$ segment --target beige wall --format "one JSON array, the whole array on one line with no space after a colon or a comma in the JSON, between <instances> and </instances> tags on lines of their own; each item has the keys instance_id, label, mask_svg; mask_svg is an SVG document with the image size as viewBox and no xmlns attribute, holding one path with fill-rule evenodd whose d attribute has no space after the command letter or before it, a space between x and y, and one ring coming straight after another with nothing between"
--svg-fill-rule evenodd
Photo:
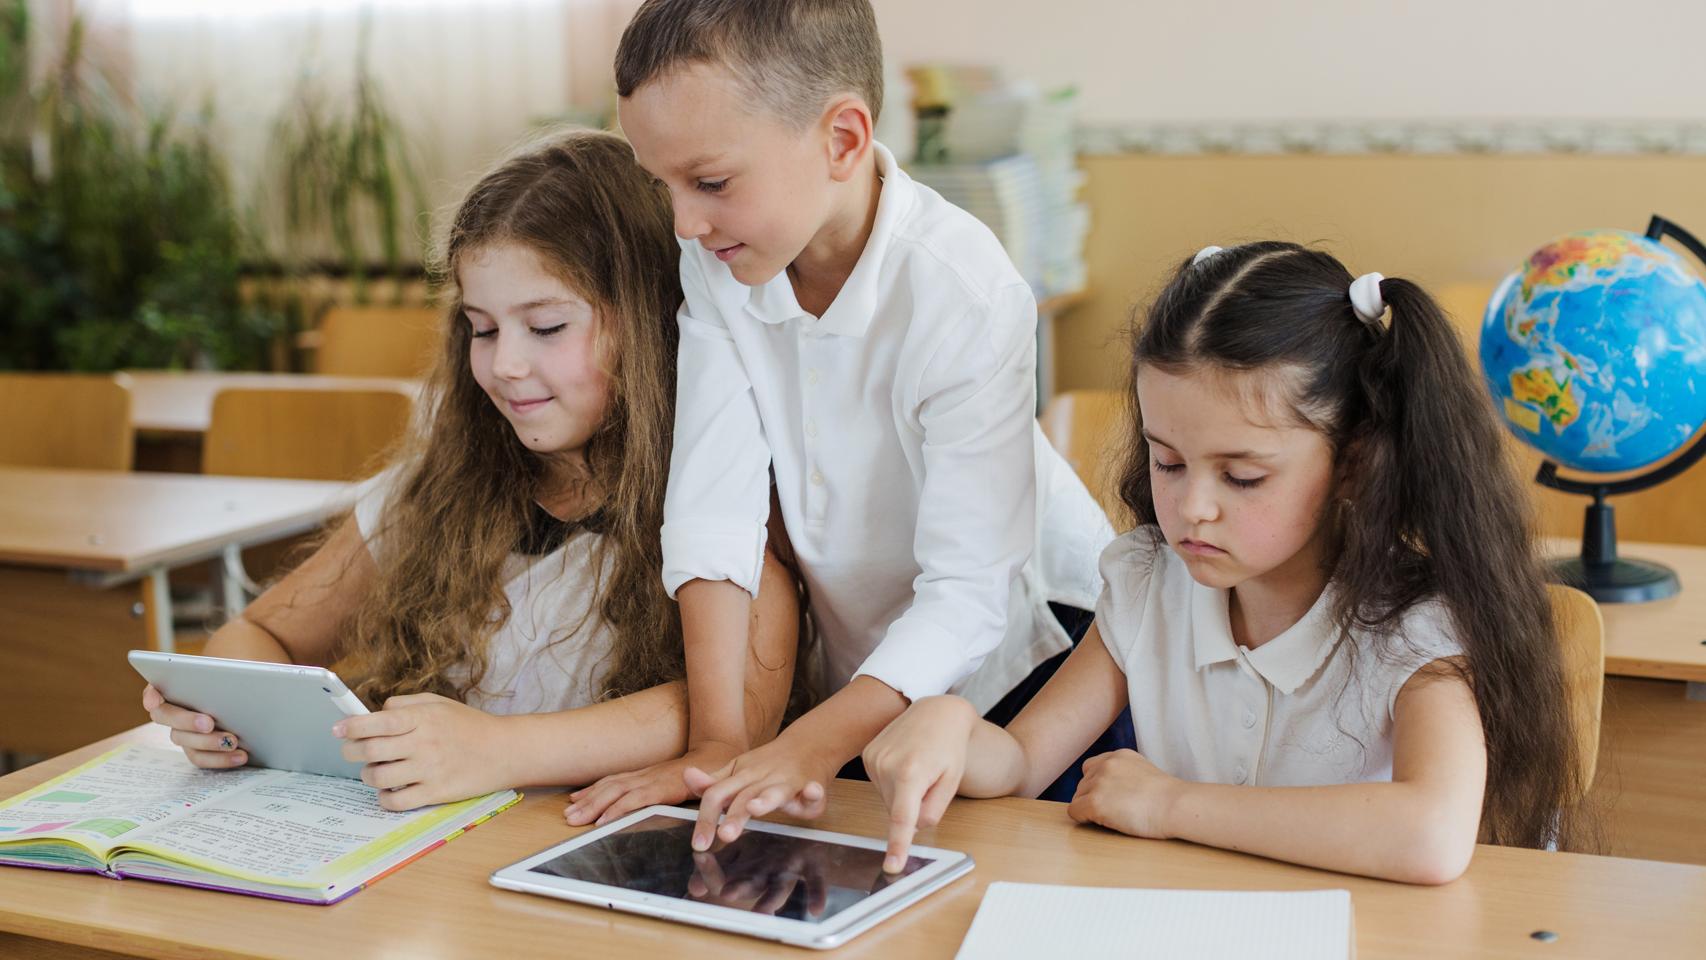
<instances>
[{"instance_id":1,"label":"beige wall","mask_svg":"<svg viewBox=\"0 0 1706 960\"><path fill-rule=\"evenodd\" d=\"M1706 238L1706 156L1574 156L1462 155L1440 156L1182 156L1114 155L1084 157L1088 180L1084 193L1093 218L1087 253L1092 296L1058 322L1056 381L1059 389L1115 386L1123 373L1121 351L1106 348L1124 326L1132 303L1156 288L1172 266L1204 245L1270 237L1323 245L1341 257L1354 273L1373 270L1430 284L1496 280L1542 243L1569 231L1599 226L1643 230L1650 215L1659 212Z\"/></svg>"},{"instance_id":2,"label":"beige wall","mask_svg":"<svg viewBox=\"0 0 1706 960\"><path fill-rule=\"evenodd\" d=\"M1503 0L1325 0L1285 3L1257 0L874 0L887 58L898 66L922 60L999 63L1013 74L1047 86L1080 85L1084 118L1094 124L1137 120L1509 118L1701 118L1700 38L1706 34L1706 4L1695 0L1548 0L1544 3Z\"/></svg>"}]
</instances>

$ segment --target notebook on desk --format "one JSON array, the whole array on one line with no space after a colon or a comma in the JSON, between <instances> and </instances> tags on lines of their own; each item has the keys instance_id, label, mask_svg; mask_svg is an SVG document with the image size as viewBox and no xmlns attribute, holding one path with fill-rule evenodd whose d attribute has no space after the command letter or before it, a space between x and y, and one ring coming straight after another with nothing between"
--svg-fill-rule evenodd
<instances>
[{"instance_id":1,"label":"notebook on desk","mask_svg":"<svg viewBox=\"0 0 1706 960\"><path fill-rule=\"evenodd\" d=\"M328 904L341 900L517 802L521 795L508 790L468 800L398 813L380 808L374 788L350 779L259 768L213 771L196 769L176 750L127 745L0 803L0 864L102 874L114 878L140 878L305 903Z\"/></svg>"},{"instance_id":2,"label":"notebook on desk","mask_svg":"<svg viewBox=\"0 0 1706 960\"><path fill-rule=\"evenodd\" d=\"M1344 890L1285 892L1098 888L999 882L990 884L956 960L1029 960L1057 956L1083 960L1110 958L1174 957L1282 960L1347 960L1355 956L1350 893Z\"/></svg>"}]
</instances>

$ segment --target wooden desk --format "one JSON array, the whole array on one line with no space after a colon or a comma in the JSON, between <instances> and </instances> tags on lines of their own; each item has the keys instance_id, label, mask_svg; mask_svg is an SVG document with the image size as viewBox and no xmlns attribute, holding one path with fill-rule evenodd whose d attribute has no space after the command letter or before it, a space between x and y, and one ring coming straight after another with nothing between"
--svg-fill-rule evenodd
<instances>
[{"instance_id":1,"label":"wooden desk","mask_svg":"<svg viewBox=\"0 0 1706 960\"><path fill-rule=\"evenodd\" d=\"M1600 604L1606 631L1606 671L1608 675L1687 681L1693 688L1694 695L1706 699L1706 546L1634 542L1618 543L1619 556L1644 559L1664 564L1676 571L1683 589L1675 597L1644 603ZM1551 537L1547 542L1554 555L1567 556L1579 553L1580 543Z\"/></svg>"},{"instance_id":2,"label":"wooden desk","mask_svg":"<svg viewBox=\"0 0 1706 960\"><path fill-rule=\"evenodd\" d=\"M413 379L381 377L348 377L311 374L142 371L132 370L114 376L131 391L133 426L141 433L198 436L206 432L210 420L214 396L222 389L244 387L272 389L352 389L373 390L394 389L416 397L421 383Z\"/></svg>"},{"instance_id":3,"label":"wooden desk","mask_svg":"<svg viewBox=\"0 0 1706 960\"><path fill-rule=\"evenodd\" d=\"M172 650L173 630L167 572L175 567L237 553L242 547L309 531L348 506L349 484L324 482L0 467L0 642L4 643L5 670L0 670L0 749L42 754L58 752L126 727L135 720L141 683L124 661L124 651L138 648ZM240 591L227 590L227 608L242 609ZM141 596L122 586L141 580Z\"/></svg>"},{"instance_id":4,"label":"wooden desk","mask_svg":"<svg viewBox=\"0 0 1706 960\"><path fill-rule=\"evenodd\" d=\"M1275 890L1345 888L1352 892L1358 958L1574 957L1686 957L1706 940L1706 867L1482 847L1465 877L1443 887L1423 888L1345 876L1177 842L1144 841L1070 823L1060 804L1009 799L956 802L944 824L921 835L920 842L969 852L979 863L974 873L833 953L837 958L950 958L967 930L988 882L999 880L1106 886ZM519 805L339 905L316 908L152 883L0 867L0 955L46 958L130 955L158 958L323 958L546 956L661 958L807 957L795 948L491 888L489 873L573 834L561 820L562 795L536 791ZM836 782L822 827L878 837L887 823L878 797L868 783ZM0 796L11 796L123 741L165 743L160 728L145 727L0 779ZM1541 928L1559 934L1549 945L1529 938Z\"/></svg>"}]
</instances>

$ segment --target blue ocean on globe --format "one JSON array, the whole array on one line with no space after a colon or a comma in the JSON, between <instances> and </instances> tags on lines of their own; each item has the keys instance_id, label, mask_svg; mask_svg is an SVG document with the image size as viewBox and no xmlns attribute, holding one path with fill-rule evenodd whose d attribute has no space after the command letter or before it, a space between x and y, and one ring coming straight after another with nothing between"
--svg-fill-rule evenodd
<instances>
[{"instance_id":1,"label":"blue ocean on globe","mask_svg":"<svg viewBox=\"0 0 1706 960\"><path fill-rule=\"evenodd\" d=\"M1639 234L1616 229L1575 233L1542 247L1497 287L1483 320L1479 351L1484 375L1506 424L1516 436L1558 464L1583 472L1618 473L1646 467L1678 451L1706 421L1706 284L1676 252Z\"/></svg>"}]
</instances>

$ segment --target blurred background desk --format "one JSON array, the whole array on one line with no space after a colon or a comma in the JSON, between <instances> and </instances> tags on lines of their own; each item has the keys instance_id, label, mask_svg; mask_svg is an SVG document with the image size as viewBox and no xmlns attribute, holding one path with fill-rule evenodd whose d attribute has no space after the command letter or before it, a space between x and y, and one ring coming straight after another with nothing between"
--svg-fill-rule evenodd
<instances>
[{"instance_id":1,"label":"blurred background desk","mask_svg":"<svg viewBox=\"0 0 1706 960\"><path fill-rule=\"evenodd\" d=\"M0 649L7 663L0 671L0 751L50 755L123 729L137 720L142 682L129 668L123 653L136 648L171 650L175 645L166 572L250 546L310 531L348 507L349 484L342 483L0 466Z\"/></svg>"}]
</instances>

